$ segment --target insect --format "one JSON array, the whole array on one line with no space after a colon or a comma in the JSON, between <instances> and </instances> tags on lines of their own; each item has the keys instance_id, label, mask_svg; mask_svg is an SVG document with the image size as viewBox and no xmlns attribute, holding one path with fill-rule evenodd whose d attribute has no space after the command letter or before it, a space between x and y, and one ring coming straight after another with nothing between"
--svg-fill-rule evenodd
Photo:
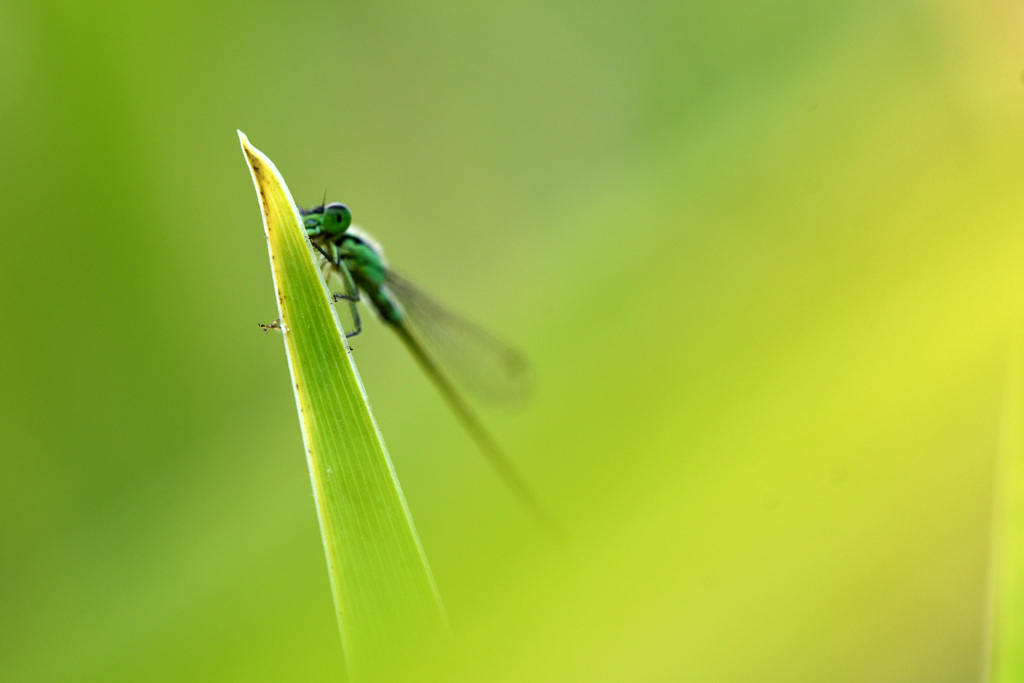
<instances>
[{"instance_id":1,"label":"insect","mask_svg":"<svg viewBox=\"0 0 1024 683\"><path fill-rule=\"evenodd\" d=\"M337 305L346 305L353 328L344 332L349 339L361 333L362 324L357 304L367 299L380 320L399 337L500 476L524 505L555 535L560 536L559 528L543 509L512 463L486 431L455 387L453 381L473 394L491 402L512 403L523 399L528 389L528 366L520 353L483 330L449 311L390 269L380 247L375 241L352 224L352 214L345 204L333 203L300 210L307 236L320 258L320 268Z\"/></svg>"}]
</instances>

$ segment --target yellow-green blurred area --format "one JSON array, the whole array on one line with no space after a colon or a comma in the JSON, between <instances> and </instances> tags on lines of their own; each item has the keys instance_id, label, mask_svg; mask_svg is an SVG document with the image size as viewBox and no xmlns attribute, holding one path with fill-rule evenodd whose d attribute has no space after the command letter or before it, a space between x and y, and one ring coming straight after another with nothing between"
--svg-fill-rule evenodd
<instances>
[{"instance_id":1,"label":"yellow-green blurred area","mask_svg":"<svg viewBox=\"0 0 1024 683\"><path fill-rule=\"evenodd\" d=\"M58 3L0 2L0 283L4 299L0 351L0 681L336 681L343 675L342 653L281 337L257 328L277 315L258 207L235 129L274 159L300 204L340 201L385 245L393 267L445 303L525 350L536 387L523 411L479 410L571 539L567 550L552 544L496 477L397 340L371 319L351 345L451 621L458 653L446 663L412 662L422 678L474 681L975 681L984 658L990 513L1009 341L1024 309L1024 8L1017 0L690 2Z\"/></svg>"}]
</instances>

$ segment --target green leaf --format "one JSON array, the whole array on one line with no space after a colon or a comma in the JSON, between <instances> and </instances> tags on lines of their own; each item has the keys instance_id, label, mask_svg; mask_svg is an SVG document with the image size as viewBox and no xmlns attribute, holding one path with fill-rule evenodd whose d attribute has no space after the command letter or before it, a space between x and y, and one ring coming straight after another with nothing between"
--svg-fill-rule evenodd
<instances>
[{"instance_id":1,"label":"green leaf","mask_svg":"<svg viewBox=\"0 0 1024 683\"><path fill-rule=\"evenodd\" d=\"M375 679L415 665L413 652L429 650L447 637L447 627L441 603L408 509L326 288L317 268L294 201L276 167L239 132L243 152L252 173L263 216L286 351L293 384L349 676L354 680Z\"/></svg>"}]
</instances>

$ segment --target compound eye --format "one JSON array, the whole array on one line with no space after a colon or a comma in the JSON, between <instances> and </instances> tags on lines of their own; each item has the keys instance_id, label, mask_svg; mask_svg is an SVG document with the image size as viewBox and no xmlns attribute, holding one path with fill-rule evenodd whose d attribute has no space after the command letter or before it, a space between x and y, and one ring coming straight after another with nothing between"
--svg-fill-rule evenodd
<instances>
[{"instance_id":1,"label":"compound eye","mask_svg":"<svg viewBox=\"0 0 1024 683\"><path fill-rule=\"evenodd\" d=\"M340 203L332 203L326 207L324 212L325 224L325 228L328 232L335 233L343 233L351 225L352 215L348 207Z\"/></svg>"}]
</instances>

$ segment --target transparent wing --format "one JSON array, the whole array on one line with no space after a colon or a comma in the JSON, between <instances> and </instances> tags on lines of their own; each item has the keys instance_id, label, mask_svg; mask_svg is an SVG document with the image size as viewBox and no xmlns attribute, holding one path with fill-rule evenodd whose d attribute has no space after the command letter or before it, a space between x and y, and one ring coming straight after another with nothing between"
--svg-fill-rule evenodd
<instances>
[{"instance_id":1,"label":"transparent wing","mask_svg":"<svg viewBox=\"0 0 1024 683\"><path fill-rule=\"evenodd\" d=\"M423 293L413 285L389 270L386 277L386 288L406 314L411 332L437 364L460 386L472 394L491 403L508 406L522 405L530 393L529 365L522 354L485 331L453 313Z\"/></svg>"}]
</instances>

